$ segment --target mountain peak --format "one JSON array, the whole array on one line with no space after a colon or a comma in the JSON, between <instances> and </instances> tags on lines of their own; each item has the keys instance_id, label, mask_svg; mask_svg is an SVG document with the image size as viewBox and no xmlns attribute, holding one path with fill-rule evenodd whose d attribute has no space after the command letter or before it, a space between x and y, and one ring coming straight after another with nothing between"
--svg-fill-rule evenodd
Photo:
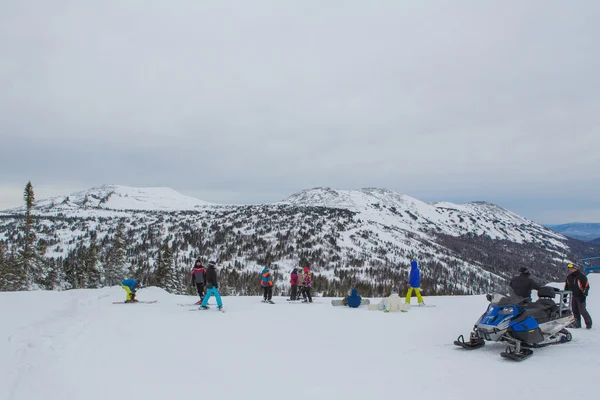
<instances>
[{"instance_id":1,"label":"mountain peak","mask_svg":"<svg viewBox=\"0 0 600 400\"><path fill-rule=\"evenodd\" d=\"M207 202L183 195L173 189L165 187L150 187L140 188L109 184L105 184L64 196L54 197L36 202L36 208L52 208L65 209L90 208L120 210L141 210L148 211L159 210L163 211L192 210L198 207L206 206L212 204Z\"/></svg>"}]
</instances>

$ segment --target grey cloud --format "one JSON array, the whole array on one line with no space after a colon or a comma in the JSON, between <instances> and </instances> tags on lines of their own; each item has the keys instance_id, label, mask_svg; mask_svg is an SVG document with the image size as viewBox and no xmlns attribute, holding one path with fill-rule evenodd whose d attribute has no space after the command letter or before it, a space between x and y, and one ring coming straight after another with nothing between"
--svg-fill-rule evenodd
<instances>
[{"instance_id":1,"label":"grey cloud","mask_svg":"<svg viewBox=\"0 0 600 400\"><path fill-rule=\"evenodd\" d=\"M537 195L542 203L532 214L551 216L565 200L576 211L588 207L560 197L564 186L595 199L600 196L597 148L600 144L599 55L596 44L600 6L597 2L528 1L509 5L503 2L370 2L262 1L179 2L149 1L56 1L50 2L6 1L0 7L0 110L0 180L17 187L33 177L44 185L119 183L135 186L169 186L186 193L202 193L205 200L219 202L266 202L278 200L295 191L316 186L355 188L370 186L387 187L425 200L480 199L505 201L527 210L527 199ZM20 162L25 151L29 161L25 167Z\"/></svg>"}]
</instances>

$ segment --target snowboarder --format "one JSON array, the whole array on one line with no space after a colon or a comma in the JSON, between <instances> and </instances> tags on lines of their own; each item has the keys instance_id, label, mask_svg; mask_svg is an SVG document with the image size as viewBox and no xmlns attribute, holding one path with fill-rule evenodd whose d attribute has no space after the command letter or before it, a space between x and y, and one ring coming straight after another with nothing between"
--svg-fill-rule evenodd
<instances>
[{"instance_id":1,"label":"snowboarder","mask_svg":"<svg viewBox=\"0 0 600 400\"><path fill-rule=\"evenodd\" d=\"M261 285L263 289L263 302L268 303L274 304L272 300L272 289L273 283L271 274L267 266L265 266L261 273Z\"/></svg>"},{"instance_id":2,"label":"snowboarder","mask_svg":"<svg viewBox=\"0 0 600 400\"><path fill-rule=\"evenodd\" d=\"M201 304L201 309L208 309L207 302L213 294L215 296L218 308L220 311L222 308L222 302L221 297L218 291L218 286L216 270L215 271L216 262L211 260L208 264L208 268L205 275L206 279L206 286L207 290L203 300Z\"/></svg>"},{"instance_id":3,"label":"snowboarder","mask_svg":"<svg viewBox=\"0 0 600 400\"><path fill-rule=\"evenodd\" d=\"M575 318L575 328L581 328L581 317L583 317L587 329L591 329L592 325L592 319L586 308L586 299L589 293L589 283L585 274L583 274L573 263L568 263L569 273L566 279L564 289L571 291L573 296L572 303L572 311Z\"/></svg>"},{"instance_id":4,"label":"snowboarder","mask_svg":"<svg viewBox=\"0 0 600 400\"><path fill-rule=\"evenodd\" d=\"M206 275L206 270L202 264L201 260L197 259L191 273L192 279L192 284L196 285L197 290L200 300L195 304L201 304L203 300L205 295Z\"/></svg>"},{"instance_id":5,"label":"snowboarder","mask_svg":"<svg viewBox=\"0 0 600 400\"><path fill-rule=\"evenodd\" d=\"M312 303L312 297L310 291L311 291L312 281L312 274L310 271L309 266L304 267L304 275L302 283L302 290L303 302L307 302Z\"/></svg>"},{"instance_id":6,"label":"snowboarder","mask_svg":"<svg viewBox=\"0 0 600 400\"><path fill-rule=\"evenodd\" d=\"M351 308L358 308L361 304L362 298L358 294L357 288L353 288L350 295L345 298L346 305Z\"/></svg>"},{"instance_id":7,"label":"snowboarder","mask_svg":"<svg viewBox=\"0 0 600 400\"><path fill-rule=\"evenodd\" d=\"M134 303L139 301L134 297L136 297L136 293L139 288L141 288L141 285L137 280L133 279L126 279L121 282L121 287L125 290L127 294L127 299L126 297L125 303Z\"/></svg>"},{"instance_id":8,"label":"snowboarder","mask_svg":"<svg viewBox=\"0 0 600 400\"><path fill-rule=\"evenodd\" d=\"M299 279L298 272L297 268L294 268L291 273L290 278L291 289L290 300L294 301L298 299L299 298L298 289Z\"/></svg>"},{"instance_id":9,"label":"snowboarder","mask_svg":"<svg viewBox=\"0 0 600 400\"><path fill-rule=\"evenodd\" d=\"M514 294L518 296L526 299L531 303L531 293L533 289L538 290L540 289L540 285L534 281L531 277L531 271L526 267L520 267L519 272L520 274L512 278L508 286L513 290Z\"/></svg>"},{"instance_id":10,"label":"snowboarder","mask_svg":"<svg viewBox=\"0 0 600 400\"><path fill-rule=\"evenodd\" d=\"M409 281L408 286L408 291L405 300L406 304L410 304L413 288L415 292L420 306L424 306L425 304L421 295L420 290L420 271L418 267L418 263L417 260L411 260L411 269Z\"/></svg>"}]
</instances>

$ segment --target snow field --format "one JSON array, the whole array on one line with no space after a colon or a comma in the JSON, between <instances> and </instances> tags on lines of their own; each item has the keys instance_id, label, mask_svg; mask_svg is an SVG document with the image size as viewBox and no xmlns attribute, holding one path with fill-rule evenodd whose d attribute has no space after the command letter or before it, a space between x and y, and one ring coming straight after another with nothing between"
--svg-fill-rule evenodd
<instances>
[{"instance_id":1,"label":"snow field","mask_svg":"<svg viewBox=\"0 0 600 400\"><path fill-rule=\"evenodd\" d=\"M113 301L124 300L124 291L116 288L55 292L0 293L0 310L3 320L0 330L0 399L15 400L57 399L62 400L132 398L147 400L192 398L231 399L368 399L391 398L450 399L493 399L572 396L574 387L581 387L582 394L591 399L599 392L600 352L598 328L573 330L573 342L536 350L533 356L520 364L502 359L499 354L506 346L488 342L484 348L469 352L451 344L459 334L468 335L474 323L488 305L484 296L425 297L435 308L412 308L408 313L388 313L331 306L328 298L315 298L315 304L291 303L280 297L274 298L275 305L263 304L260 297L223 297L226 313L217 312L214 298L208 311L189 311L197 307L177 305L181 303L193 304L198 298L170 295L158 288L145 288L138 293L139 300L159 300L157 304L113 305ZM591 290L588 307L591 314L599 318L600 298L593 288L600 287L600 279L590 276Z\"/></svg>"}]
</instances>

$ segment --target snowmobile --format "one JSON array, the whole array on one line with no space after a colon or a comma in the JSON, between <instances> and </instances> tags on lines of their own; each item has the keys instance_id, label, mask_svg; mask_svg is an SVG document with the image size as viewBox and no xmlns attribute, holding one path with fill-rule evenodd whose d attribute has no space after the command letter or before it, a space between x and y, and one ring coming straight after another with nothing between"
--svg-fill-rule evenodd
<instances>
[{"instance_id":1,"label":"snowmobile","mask_svg":"<svg viewBox=\"0 0 600 400\"><path fill-rule=\"evenodd\" d=\"M490 303L485 313L479 318L470 334L470 339L467 343L461 334L453 344L469 350L477 349L485 345L485 341L506 342L508 346L501 356L508 359L519 361L529 358L533 353L532 349L571 341L572 337L570 332L566 328L575 321L571 310L572 292L559 290L545 285L538 290L538 300L534 302L516 295L512 291L507 295L500 293L488 294L487 298ZM554 299L558 294L559 302L555 303Z\"/></svg>"}]
</instances>

